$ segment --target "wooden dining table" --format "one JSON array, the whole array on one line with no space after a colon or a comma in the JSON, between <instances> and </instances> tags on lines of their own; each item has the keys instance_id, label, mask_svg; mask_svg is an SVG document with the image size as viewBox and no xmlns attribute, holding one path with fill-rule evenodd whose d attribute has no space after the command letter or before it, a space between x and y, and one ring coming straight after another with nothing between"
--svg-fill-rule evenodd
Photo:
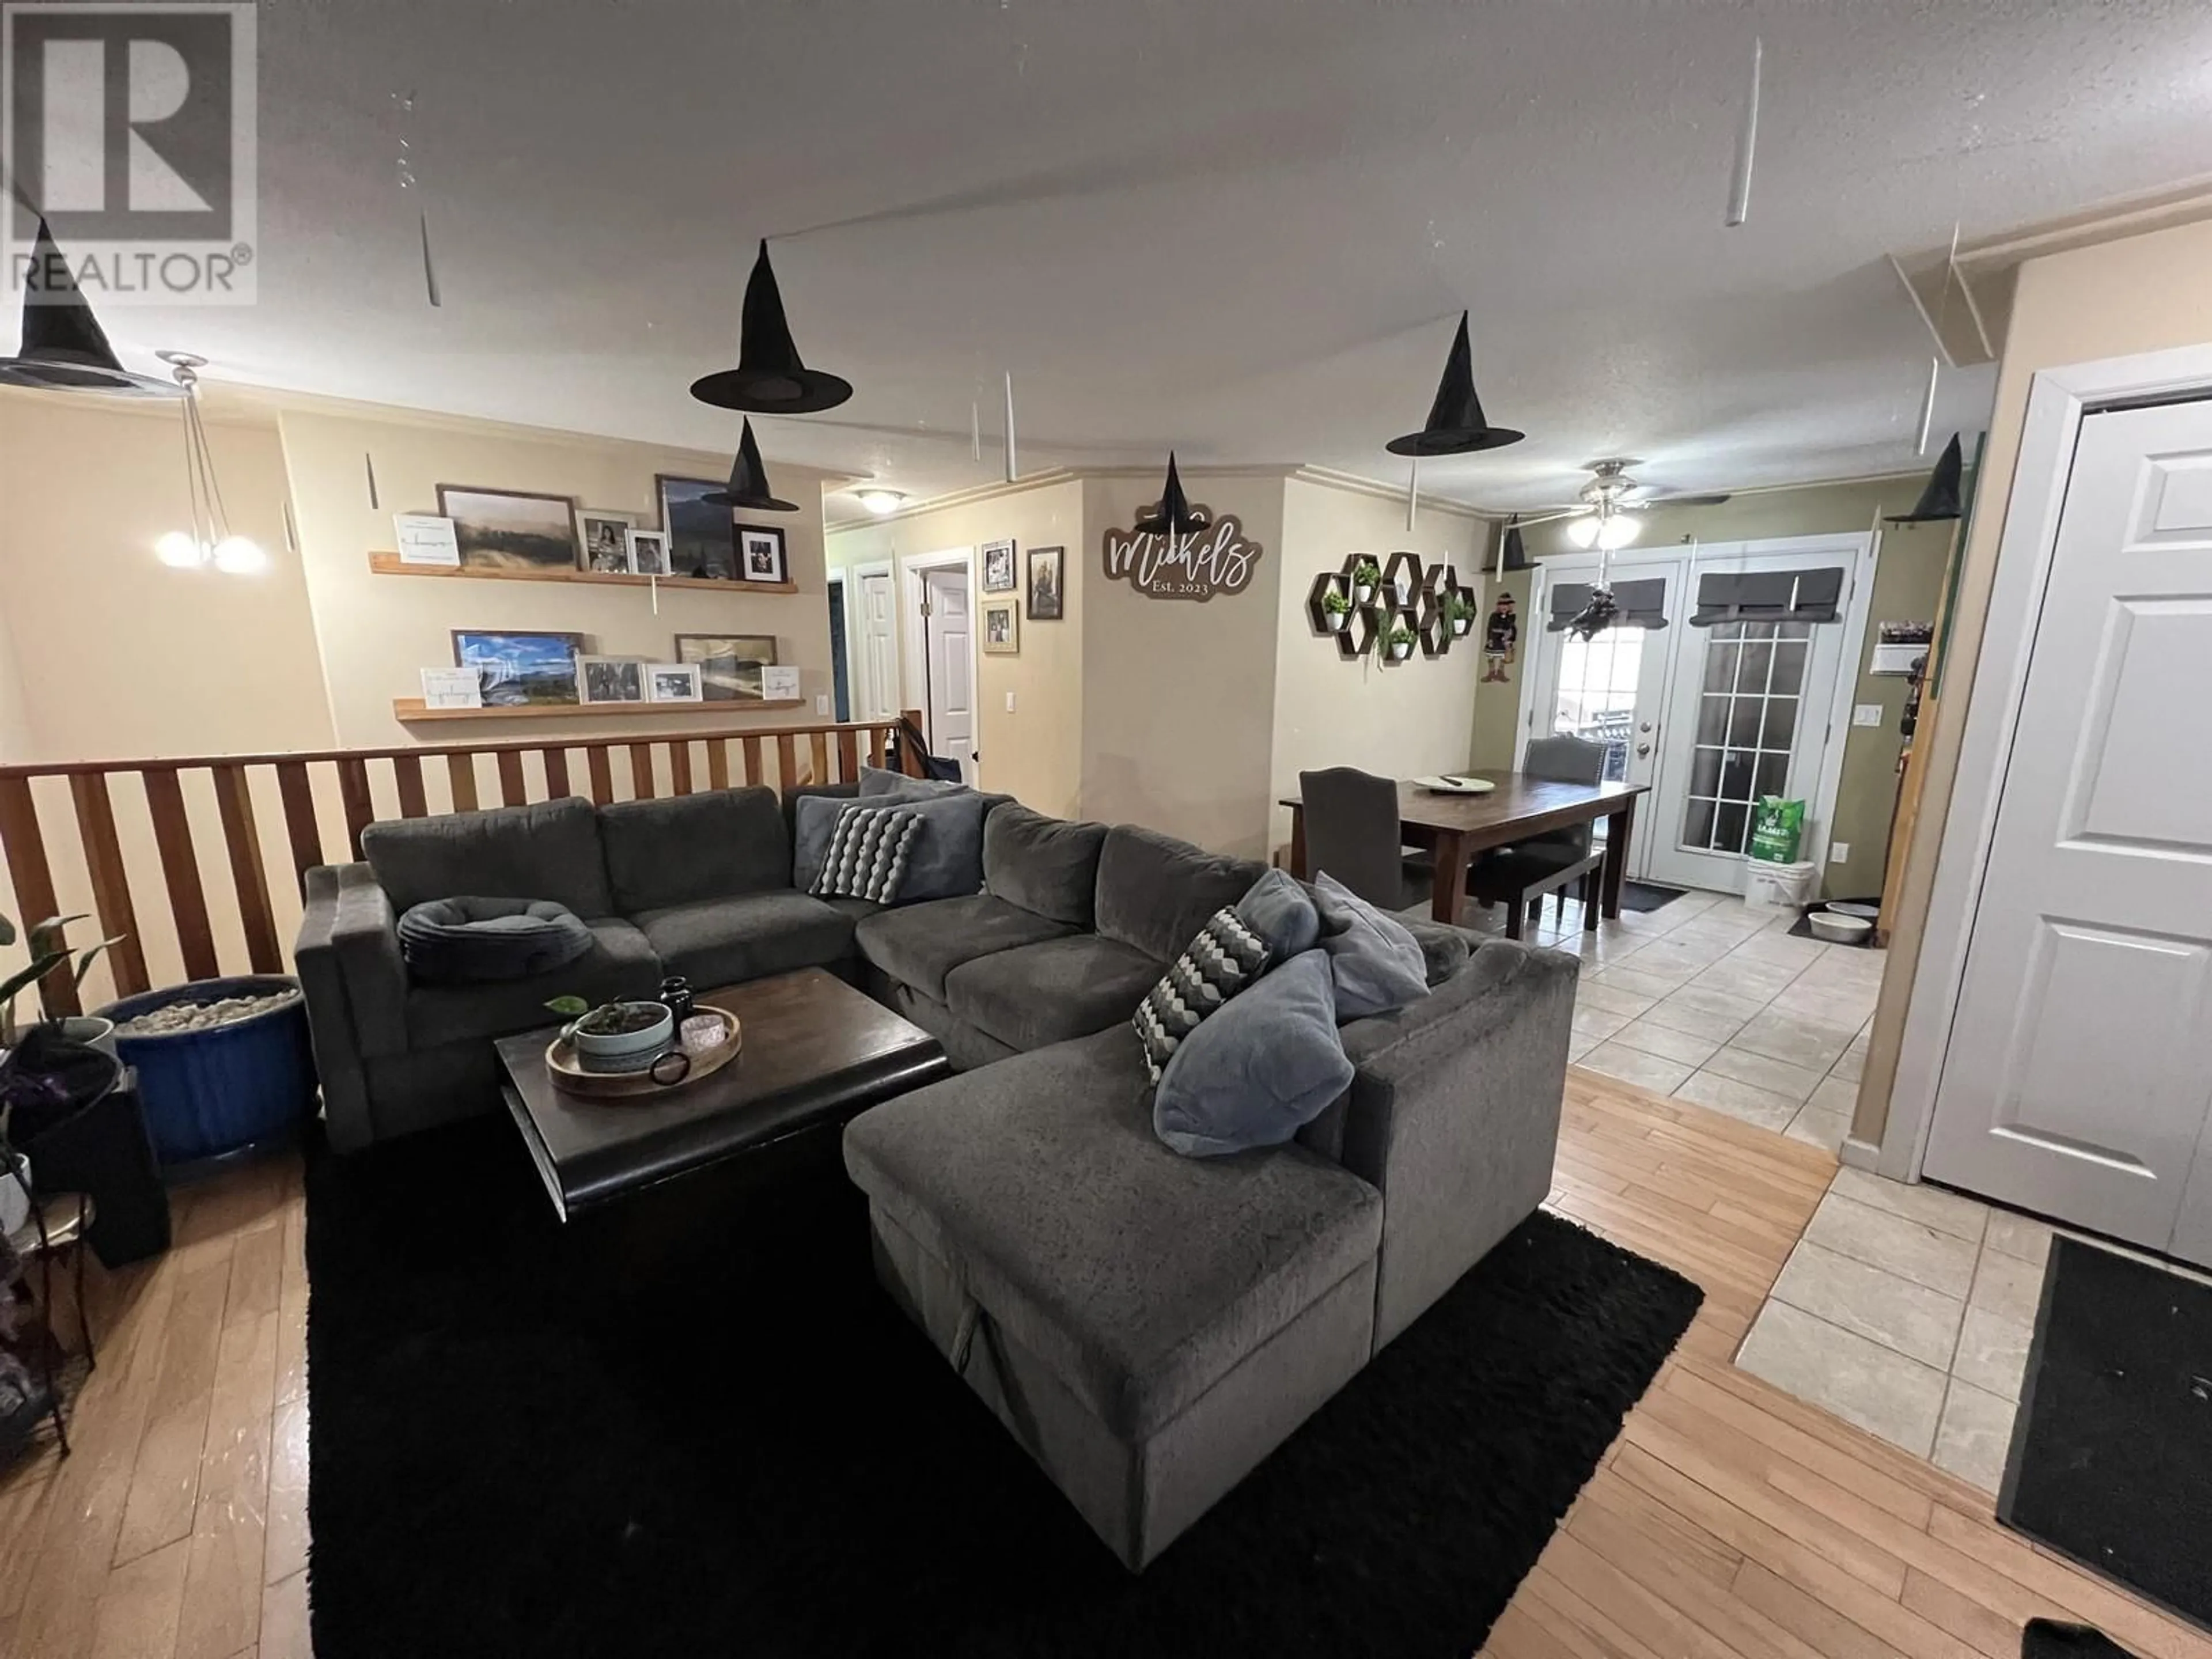
<instances>
[{"instance_id":1,"label":"wooden dining table","mask_svg":"<svg viewBox=\"0 0 2212 1659\"><path fill-rule=\"evenodd\" d=\"M1480 769L1451 775L1485 778L1497 786L1486 793L1468 794L1434 791L1405 781L1398 784L1401 838L1408 844L1431 848L1436 866L1431 913L1438 921L1457 922L1469 864L1476 854L1540 834L1603 817L1609 823L1600 878L1600 912L1604 918L1617 918L1638 799L1649 786L1620 782L1581 783L1544 780L1507 770ZM1303 802L1291 796L1279 803L1291 811L1291 873L1309 879Z\"/></svg>"}]
</instances>

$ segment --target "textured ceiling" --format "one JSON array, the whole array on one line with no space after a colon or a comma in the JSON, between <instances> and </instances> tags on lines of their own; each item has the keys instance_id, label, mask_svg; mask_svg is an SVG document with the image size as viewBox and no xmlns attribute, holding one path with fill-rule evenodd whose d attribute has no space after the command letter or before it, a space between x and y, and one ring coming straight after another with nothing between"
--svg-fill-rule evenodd
<instances>
[{"instance_id":1,"label":"textured ceiling","mask_svg":"<svg viewBox=\"0 0 2212 1659\"><path fill-rule=\"evenodd\" d=\"M1427 466L1424 486L1479 505L1528 507L1568 495L1594 457L1633 453L1651 482L1695 489L1908 469L1929 343L1881 253L1996 230L2201 173L2212 152L2212 8L2197 0L1528 0L1475 5L1270 0L839 3L264 0L261 9L262 301L252 310L115 313L118 340L203 350L222 376L354 398L705 447L732 447L736 422L688 398L692 377L734 361L737 311L755 237L769 235L805 354L857 382L854 401L823 417L759 422L767 454L866 475L923 495L994 478L1000 374L1014 373L1024 465L1150 463L1173 443L1191 463L1310 462L1401 483L1382 445L1424 415L1457 310L1473 308L1478 382L1492 421L1530 432L1520 447ZM1749 225L1720 227L1753 32L1765 39L1765 108ZM1980 418L1988 370L1953 380L1942 427ZM426 303L413 216L429 210L445 305ZM420 185L403 193L393 165L405 136ZM970 403L983 405L984 460L970 458Z\"/></svg>"}]
</instances>

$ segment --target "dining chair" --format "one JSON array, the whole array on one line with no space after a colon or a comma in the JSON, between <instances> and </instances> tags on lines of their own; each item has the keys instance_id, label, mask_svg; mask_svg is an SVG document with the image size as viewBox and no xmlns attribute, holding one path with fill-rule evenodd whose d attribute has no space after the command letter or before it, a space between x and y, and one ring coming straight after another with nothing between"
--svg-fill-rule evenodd
<instances>
[{"instance_id":1,"label":"dining chair","mask_svg":"<svg viewBox=\"0 0 2212 1659\"><path fill-rule=\"evenodd\" d=\"M1431 890L1426 870L1407 865L1404 854L1397 781L1346 766L1299 774L1308 870L1328 875L1368 902L1387 909L1401 910L1427 902Z\"/></svg>"},{"instance_id":2,"label":"dining chair","mask_svg":"<svg viewBox=\"0 0 2212 1659\"><path fill-rule=\"evenodd\" d=\"M1567 885L1577 884L1588 925L1593 925L1595 866L1592 823L1587 823L1534 835L1485 854L1470 863L1466 885L1469 895L1486 903L1508 901L1516 906L1508 932L1518 937L1521 906L1526 904L1529 921L1540 917L1543 892L1553 891L1563 916ZM1520 768L1524 775L1546 781L1592 784L1602 781L1607 745L1567 734L1531 739Z\"/></svg>"}]
</instances>

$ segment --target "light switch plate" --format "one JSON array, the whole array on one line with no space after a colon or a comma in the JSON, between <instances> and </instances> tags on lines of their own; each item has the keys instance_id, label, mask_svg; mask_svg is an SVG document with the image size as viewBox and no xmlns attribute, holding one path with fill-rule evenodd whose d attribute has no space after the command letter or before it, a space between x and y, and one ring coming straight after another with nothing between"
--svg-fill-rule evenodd
<instances>
[{"instance_id":1,"label":"light switch plate","mask_svg":"<svg viewBox=\"0 0 2212 1659\"><path fill-rule=\"evenodd\" d=\"M1850 844L1846 842L1831 842L1828 852L1828 861L1832 864L1842 864L1848 860L1850 854Z\"/></svg>"},{"instance_id":2,"label":"light switch plate","mask_svg":"<svg viewBox=\"0 0 2212 1659\"><path fill-rule=\"evenodd\" d=\"M1862 727L1877 727L1882 724L1883 710L1881 704L1856 704L1854 708L1852 725Z\"/></svg>"},{"instance_id":3,"label":"light switch plate","mask_svg":"<svg viewBox=\"0 0 2212 1659\"><path fill-rule=\"evenodd\" d=\"M1015 713L1016 704L1016 693L1009 690L1005 695L1005 706L1006 713L1011 714Z\"/></svg>"},{"instance_id":4,"label":"light switch plate","mask_svg":"<svg viewBox=\"0 0 2212 1659\"><path fill-rule=\"evenodd\" d=\"M814 711L817 716L828 716L831 711L831 699L829 694L817 694L814 699Z\"/></svg>"}]
</instances>

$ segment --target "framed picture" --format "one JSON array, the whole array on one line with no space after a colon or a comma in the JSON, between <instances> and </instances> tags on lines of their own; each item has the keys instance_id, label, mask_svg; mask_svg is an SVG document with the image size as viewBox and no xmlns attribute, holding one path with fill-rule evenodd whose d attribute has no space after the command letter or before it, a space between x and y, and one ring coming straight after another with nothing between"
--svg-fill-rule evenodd
<instances>
[{"instance_id":1,"label":"framed picture","mask_svg":"<svg viewBox=\"0 0 2212 1659\"><path fill-rule=\"evenodd\" d=\"M702 498L727 488L722 481L689 479L657 474L656 482L661 508L661 529L667 533L670 574L677 576L731 579L737 575L737 557L732 509L708 503Z\"/></svg>"},{"instance_id":2,"label":"framed picture","mask_svg":"<svg viewBox=\"0 0 2212 1659\"><path fill-rule=\"evenodd\" d=\"M628 571L628 536L637 522L637 516L632 513L579 507L574 514L584 569L600 574L621 574Z\"/></svg>"},{"instance_id":3,"label":"framed picture","mask_svg":"<svg viewBox=\"0 0 2212 1659\"><path fill-rule=\"evenodd\" d=\"M1002 600L987 600L983 605L983 638L981 648L986 653L1011 654L1018 653L1018 602L1012 598Z\"/></svg>"},{"instance_id":4,"label":"framed picture","mask_svg":"<svg viewBox=\"0 0 2212 1659\"><path fill-rule=\"evenodd\" d=\"M675 664L651 664L644 666L648 701L654 702L698 702L702 701L701 668L696 665Z\"/></svg>"},{"instance_id":5,"label":"framed picture","mask_svg":"<svg viewBox=\"0 0 2212 1659\"><path fill-rule=\"evenodd\" d=\"M537 704L574 704L580 701L577 659L586 652L586 636L576 633L515 630L456 630L451 635L456 667L475 667L478 672L483 706L489 708Z\"/></svg>"},{"instance_id":6,"label":"framed picture","mask_svg":"<svg viewBox=\"0 0 2212 1659\"><path fill-rule=\"evenodd\" d=\"M1028 555L1027 617L1030 621L1063 619L1063 588L1065 571L1065 548L1059 546L1030 549Z\"/></svg>"},{"instance_id":7,"label":"framed picture","mask_svg":"<svg viewBox=\"0 0 2212 1659\"><path fill-rule=\"evenodd\" d=\"M583 703L635 703L646 701L645 665L638 659L582 655L575 659Z\"/></svg>"},{"instance_id":8,"label":"framed picture","mask_svg":"<svg viewBox=\"0 0 2212 1659\"><path fill-rule=\"evenodd\" d=\"M748 581L781 583L788 581L785 532L781 527L742 526L734 527L740 556L739 579Z\"/></svg>"},{"instance_id":9,"label":"framed picture","mask_svg":"<svg viewBox=\"0 0 2212 1659\"><path fill-rule=\"evenodd\" d=\"M777 662L776 641L774 636L678 634L673 637L678 662L698 666L703 701L726 702L763 701L766 694L761 670Z\"/></svg>"},{"instance_id":10,"label":"framed picture","mask_svg":"<svg viewBox=\"0 0 2212 1659\"><path fill-rule=\"evenodd\" d=\"M440 514L452 520L460 566L492 569L574 569L580 565L580 551L575 514L577 507L572 497L440 484L437 490Z\"/></svg>"},{"instance_id":11,"label":"framed picture","mask_svg":"<svg viewBox=\"0 0 2212 1659\"><path fill-rule=\"evenodd\" d=\"M634 528L626 532L625 551L629 574L665 576L673 574L670 562L668 533L664 530Z\"/></svg>"},{"instance_id":12,"label":"framed picture","mask_svg":"<svg viewBox=\"0 0 2212 1659\"><path fill-rule=\"evenodd\" d=\"M981 588L985 593L1010 592L1017 589L1016 544L1012 539L983 544L979 550L982 568Z\"/></svg>"}]
</instances>

